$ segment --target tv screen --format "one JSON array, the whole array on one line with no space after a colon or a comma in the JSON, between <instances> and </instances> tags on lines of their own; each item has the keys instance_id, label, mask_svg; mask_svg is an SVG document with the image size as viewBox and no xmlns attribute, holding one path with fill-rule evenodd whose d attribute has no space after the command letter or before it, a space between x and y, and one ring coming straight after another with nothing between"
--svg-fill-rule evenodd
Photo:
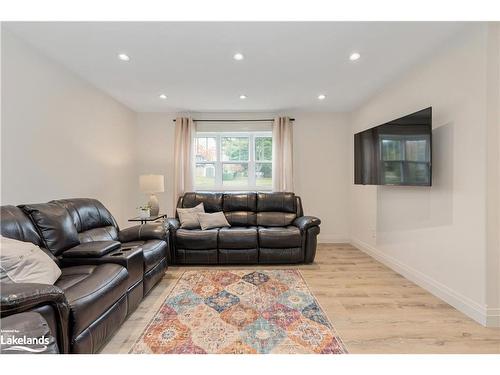
<instances>
[{"instance_id":1,"label":"tv screen","mask_svg":"<svg viewBox=\"0 0 500 375\"><path fill-rule=\"evenodd\" d=\"M424 109L354 135L355 147L355 184L374 185L432 186L432 107Z\"/></svg>"}]
</instances>

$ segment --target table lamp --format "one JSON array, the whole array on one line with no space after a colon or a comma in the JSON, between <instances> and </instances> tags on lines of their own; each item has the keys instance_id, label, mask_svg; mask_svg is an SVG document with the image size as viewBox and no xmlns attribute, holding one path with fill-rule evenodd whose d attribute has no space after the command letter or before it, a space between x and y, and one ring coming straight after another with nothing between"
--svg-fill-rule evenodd
<instances>
[{"instance_id":1,"label":"table lamp","mask_svg":"<svg viewBox=\"0 0 500 375\"><path fill-rule=\"evenodd\" d=\"M158 199L155 194L156 193L164 192L164 175L151 175L141 175L139 179L140 189L143 193L150 194L148 205L150 206L150 216L157 216L159 213L159 203Z\"/></svg>"}]
</instances>

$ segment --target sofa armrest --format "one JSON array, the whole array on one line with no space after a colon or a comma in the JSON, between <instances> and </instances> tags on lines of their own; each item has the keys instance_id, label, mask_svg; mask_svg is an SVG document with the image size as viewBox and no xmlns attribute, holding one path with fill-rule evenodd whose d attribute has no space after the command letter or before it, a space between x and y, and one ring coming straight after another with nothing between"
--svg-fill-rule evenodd
<instances>
[{"instance_id":1,"label":"sofa armrest","mask_svg":"<svg viewBox=\"0 0 500 375\"><path fill-rule=\"evenodd\" d=\"M297 227L303 232L314 226L318 226L321 224L321 220L319 218L312 216L301 216L294 220L293 224Z\"/></svg>"},{"instance_id":2,"label":"sofa armrest","mask_svg":"<svg viewBox=\"0 0 500 375\"><path fill-rule=\"evenodd\" d=\"M28 283L1 283L0 288L0 314L2 318L16 314L36 310L41 307L49 306L53 309L55 316L55 320L57 323L57 337L59 349L62 353L67 353L69 349L68 334L68 327L70 307L65 295L62 289L56 286L48 284Z\"/></svg>"},{"instance_id":3,"label":"sofa armrest","mask_svg":"<svg viewBox=\"0 0 500 375\"><path fill-rule=\"evenodd\" d=\"M120 247L121 243L117 241L94 241L80 244L63 252L62 257L65 258L99 258Z\"/></svg>"},{"instance_id":4,"label":"sofa armrest","mask_svg":"<svg viewBox=\"0 0 500 375\"><path fill-rule=\"evenodd\" d=\"M2 339L0 353L3 354L11 353L20 354L55 354L59 353L56 337L57 332L52 332L47 322L43 316L36 312L26 312L8 316L1 319L2 335L5 341ZM36 342L30 343L25 343L21 346L17 345L15 340L22 340L23 336L40 340L44 338L46 341L40 345Z\"/></svg>"},{"instance_id":5,"label":"sofa armrest","mask_svg":"<svg viewBox=\"0 0 500 375\"><path fill-rule=\"evenodd\" d=\"M147 224L138 225L124 229L119 232L119 238L120 242L130 242L140 240L148 240L155 239L166 240L168 236L168 230L164 223L151 223Z\"/></svg>"},{"instance_id":6,"label":"sofa armrest","mask_svg":"<svg viewBox=\"0 0 500 375\"><path fill-rule=\"evenodd\" d=\"M23 312L28 311L38 306L46 304L59 304L67 307L68 303L64 294L63 290L56 286L48 284L28 283L2 283L0 295L1 295L0 307L1 317Z\"/></svg>"},{"instance_id":7,"label":"sofa armrest","mask_svg":"<svg viewBox=\"0 0 500 375\"><path fill-rule=\"evenodd\" d=\"M174 231L178 230L180 227L180 221L178 219L174 218L168 218L167 221L168 224L170 229L172 229Z\"/></svg>"}]
</instances>

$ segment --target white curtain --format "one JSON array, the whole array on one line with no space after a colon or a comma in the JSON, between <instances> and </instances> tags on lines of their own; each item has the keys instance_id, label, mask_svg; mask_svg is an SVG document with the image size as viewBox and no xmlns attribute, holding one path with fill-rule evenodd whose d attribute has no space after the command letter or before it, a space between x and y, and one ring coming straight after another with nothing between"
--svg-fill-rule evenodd
<instances>
[{"instance_id":1,"label":"white curtain","mask_svg":"<svg viewBox=\"0 0 500 375\"><path fill-rule=\"evenodd\" d=\"M288 117L278 117L274 119L273 128L273 191L288 191L293 192L293 134L292 123Z\"/></svg>"},{"instance_id":2,"label":"white curtain","mask_svg":"<svg viewBox=\"0 0 500 375\"><path fill-rule=\"evenodd\" d=\"M191 118L185 117L177 117L175 124L175 134L174 157L174 167L175 171L174 176L174 213L177 202L179 196L186 192L193 190L194 163L192 158L193 154L193 146L192 142L196 129L195 123Z\"/></svg>"}]
</instances>

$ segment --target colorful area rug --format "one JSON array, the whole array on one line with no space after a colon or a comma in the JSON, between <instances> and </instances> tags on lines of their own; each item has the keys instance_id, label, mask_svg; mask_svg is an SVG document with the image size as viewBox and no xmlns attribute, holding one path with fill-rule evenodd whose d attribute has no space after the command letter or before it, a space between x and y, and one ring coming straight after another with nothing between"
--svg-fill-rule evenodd
<instances>
[{"instance_id":1,"label":"colorful area rug","mask_svg":"<svg viewBox=\"0 0 500 375\"><path fill-rule=\"evenodd\" d=\"M316 300L309 290L299 270L264 270L260 271L240 270L205 270L203 271L188 271L184 273L130 352L131 353L211 354L300 353L335 354L346 353L346 349Z\"/></svg>"}]
</instances>

